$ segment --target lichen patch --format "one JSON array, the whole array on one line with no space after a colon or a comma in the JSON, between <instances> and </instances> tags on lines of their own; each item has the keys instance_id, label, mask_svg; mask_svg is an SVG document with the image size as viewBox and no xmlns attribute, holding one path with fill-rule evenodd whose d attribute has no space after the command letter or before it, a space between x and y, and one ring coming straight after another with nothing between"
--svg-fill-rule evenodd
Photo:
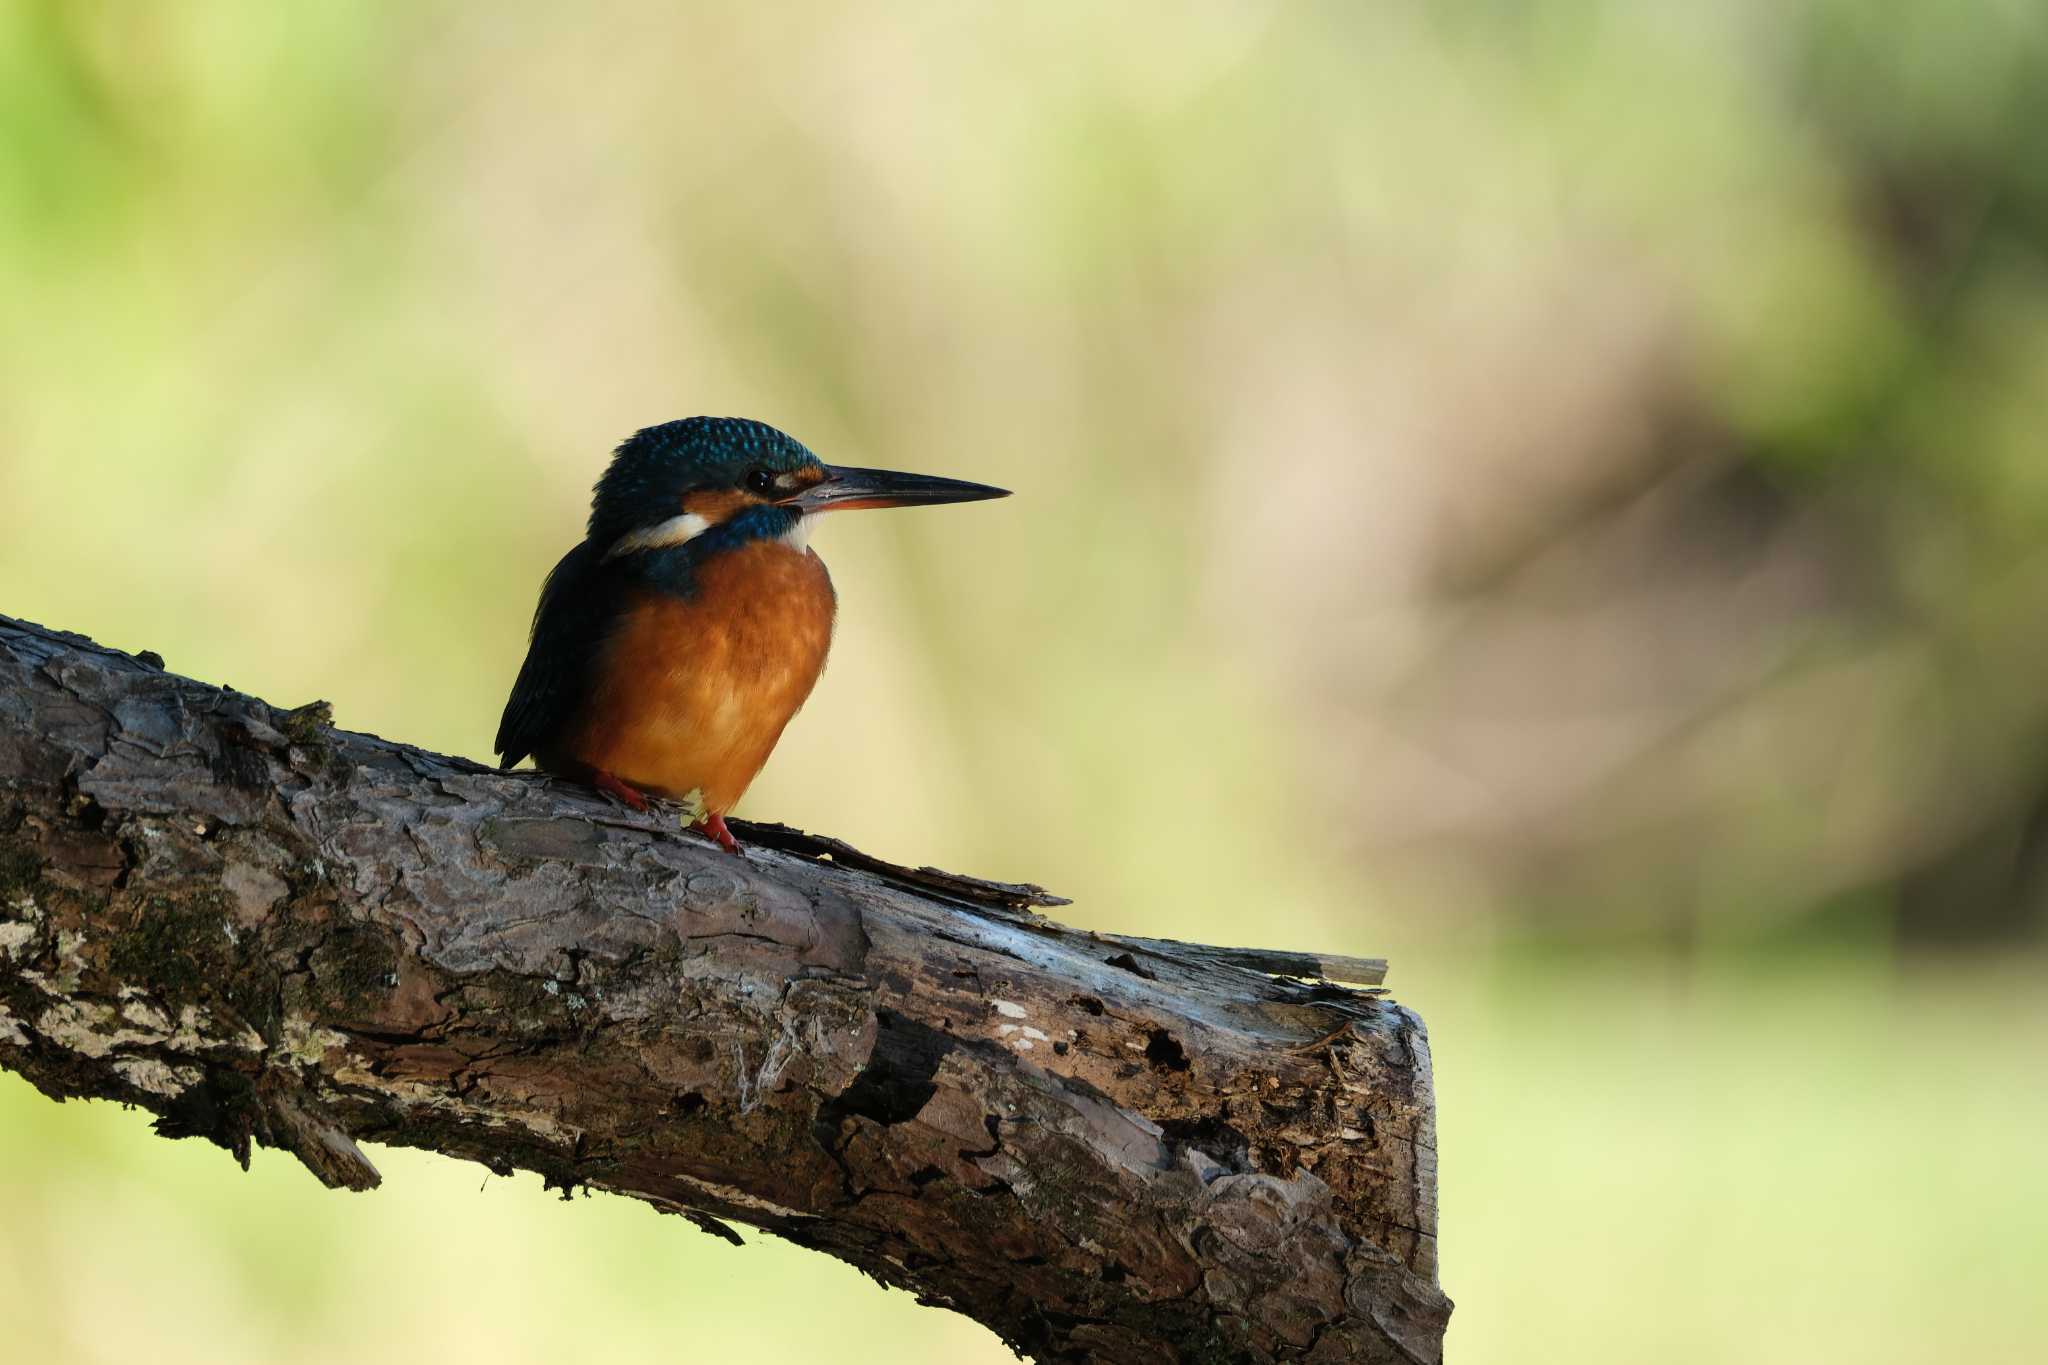
<instances>
[{"instance_id":1,"label":"lichen patch","mask_svg":"<svg viewBox=\"0 0 2048 1365\"><path fill-rule=\"evenodd\" d=\"M330 1049L338 1048L346 1050L349 1041L345 1035L333 1029L314 1026L302 1017L294 1015L286 1018L283 1025L281 1050L289 1059L302 1065L319 1065Z\"/></svg>"},{"instance_id":2,"label":"lichen patch","mask_svg":"<svg viewBox=\"0 0 2048 1365\"><path fill-rule=\"evenodd\" d=\"M119 1047L157 1042L160 1036L120 1027L113 1006L61 999L44 1012L34 1025L36 1031L60 1047L94 1059L107 1057Z\"/></svg>"},{"instance_id":3,"label":"lichen patch","mask_svg":"<svg viewBox=\"0 0 2048 1365\"><path fill-rule=\"evenodd\" d=\"M0 922L0 957L11 961L36 937L36 926L30 923L15 921Z\"/></svg>"},{"instance_id":4,"label":"lichen patch","mask_svg":"<svg viewBox=\"0 0 2048 1365\"><path fill-rule=\"evenodd\" d=\"M140 999L129 999L120 1006L120 1016L129 1023L158 1037L168 1037L173 1031L173 1026L169 1018L149 1003Z\"/></svg>"},{"instance_id":5,"label":"lichen patch","mask_svg":"<svg viewBox=\"0 0 2048 1365\"><path fill-rule=\"evenodd\" d=\"M155 1058L118 1059L112 1064L115 1071L136 1088L160 1095L177 1096L201 1082L204 1073L198 1068L173 1066Z\"/></svg>"}]
</instances>

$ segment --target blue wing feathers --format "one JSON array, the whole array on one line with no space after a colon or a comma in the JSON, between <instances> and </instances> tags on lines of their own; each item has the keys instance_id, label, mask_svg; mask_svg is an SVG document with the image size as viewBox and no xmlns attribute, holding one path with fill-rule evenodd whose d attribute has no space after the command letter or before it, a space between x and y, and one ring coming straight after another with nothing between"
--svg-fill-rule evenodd
<instances>
[{"instance_id":1,"label":"blue wing feathers","mask_svg":"<svg viewBox=\"0 0 2048 1365\"><path fill-rule=\"evenodd\" d=\"M503 714L494 747L501 756L501 768L510 769L556 735L588 690L596 657L622 605L622 596L597 547L587 540L566 554L546 578L533 622L529 650Z\"/></svg>"}]
</instances>

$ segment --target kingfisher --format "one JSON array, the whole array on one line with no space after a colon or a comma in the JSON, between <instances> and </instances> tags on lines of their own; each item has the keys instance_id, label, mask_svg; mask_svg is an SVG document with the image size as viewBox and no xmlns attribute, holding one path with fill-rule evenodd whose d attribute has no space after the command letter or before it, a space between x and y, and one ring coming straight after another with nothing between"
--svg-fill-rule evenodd
<instances>
[{"instance_id":1,"label":"kingfisher","mask_svg":"<svg viewBox=\"0 0 2048 1365\"><path fill-rule=\"evenodd\" d=\"M543 771L594 786L639 811L655 796L682 803L687 824L733 854L740 852L724 818L744 794L819 678L833 637L837 597L825 565L808 543L815 518L829 511L957 503L1007 496L1007 490L972 482L884 470L825 465L802 443L764 423L736 418L694 417L643 428L620 444L595 487L586 537L560 560L543 583L526 654L493 745L508 771L529 755Z\"/></svg>"}]
</instances>

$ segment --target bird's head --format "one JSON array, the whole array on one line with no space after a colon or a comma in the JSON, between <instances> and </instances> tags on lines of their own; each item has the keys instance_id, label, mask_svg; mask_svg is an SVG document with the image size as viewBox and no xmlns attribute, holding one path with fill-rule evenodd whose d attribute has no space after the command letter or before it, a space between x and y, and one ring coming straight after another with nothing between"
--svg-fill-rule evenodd
<instances>
[{"instance_id":1,"label":"bird's head","mask_svg":"<svg viewBox=\"0 0 2048 1365\"><path fill-rule=\"evenodd\" d=\"M1007 497L1007 490L971 482L883 470L825 465L800 442L770 426L746 419L695 417L644 428L621 444L595 490L588 534L612 555L676 546L743 516L760 523L764 533L780 534L795 529L804 518L833 510L913 506Z\"/></svg>"}]
</instances>

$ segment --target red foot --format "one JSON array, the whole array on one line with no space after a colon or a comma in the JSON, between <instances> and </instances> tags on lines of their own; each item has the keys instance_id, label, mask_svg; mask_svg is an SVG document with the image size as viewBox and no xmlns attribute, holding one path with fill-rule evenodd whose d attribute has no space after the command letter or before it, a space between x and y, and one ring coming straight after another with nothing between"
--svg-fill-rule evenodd
<instances>
[{"instance_id":1,"label":"red foot","mask_svg":"<svg viewBox=\"0 0 2048 1365\"><path fill-rule=\"evenodd\" d=\"M709 813L692 828L711 838L726 852L735 856L740 856L740 847L728 828L722 815L715 813Z\"/></svg>"},{"instance_id":2,"label":"red foot","mask_svg":"<svg viewBox=\"0 0 2048 1365\"><path fill-rule=\"evenodd\" d=\"M597 789L618 799L635 811L646 812L649 808L648 799L640 792L608 772L599 769L593 774L592 783Z\"/></svg>"}]
</instances>

